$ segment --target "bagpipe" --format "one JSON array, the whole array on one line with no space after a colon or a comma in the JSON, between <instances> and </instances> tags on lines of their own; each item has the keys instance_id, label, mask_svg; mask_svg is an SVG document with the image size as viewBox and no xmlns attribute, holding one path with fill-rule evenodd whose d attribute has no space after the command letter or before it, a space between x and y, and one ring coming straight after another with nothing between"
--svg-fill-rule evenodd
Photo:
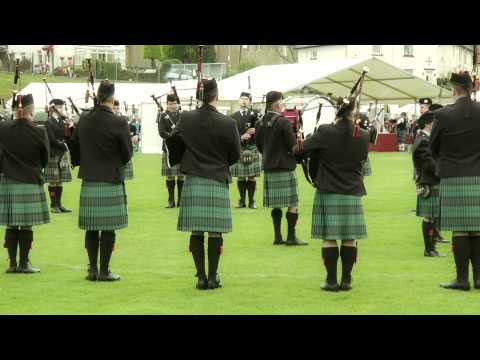
<instances>
[{"instance_id":1,"label":"bagpipe","mask_svg":"<svg viewBox=\"0 0 480 360\"><path fill-rule=\"evenodd\" d=\"M85 94L85 108L88 109L88 108L89 99L93 99L92 100L94 107L97 105L97 97L95 93L93 70L92 66L91 59L87 59L88 74L87 79L87 88ZM90 86L92 91L90 92Z\"/></svg>"},{"instance_id":2,"label":"bagpipe","mask_svg":"<svg viewBox=\"0 0 480 360\"><path fill-rule=\"evenodd\" d=\"M480 48L476 46L478 45L473 45L473 70L472 74L473 84L473 93L474 101L477 101L477 93L480 89L480 76L479 72L480 60Z\"/></svg>"},{"instance_id":3,"label":"bagpipe","mask_svg":"<svg viewBox=\"0 0 480 360\"><path fill-rule=\"evenodd\" d=\"M63 114L56 108L54 104L49 107L48 100L48 93L52 99L56 98L54 97L46 79L47 78L42 78L45 85L45 112L50 116L53 112L60 118L63 124L64 134L65 138L67 141L72 137L73 133L73 129L74 125L67 115L68 111L67 112L66 101L65 104L65 114ZM71 102L71 97L70 100Z\"/></svg>"},{"instance_id":4,"label":"bagpipe","mask_svg":"<svg viewBox=\"0 0 480 360\"><path fill-rule=\"evenodd\" d=\"M23 109L21 100L21 96L19 94L19 99L17 99L18 90L20 79L19 62L21 61L18 59L16 59L14 78L12 86L12 90L11 119L12 121L14 118L15 110L15 108L17 113L16 116L18 118L22 118L23 116Z\"/></svg>"}]
</instances>

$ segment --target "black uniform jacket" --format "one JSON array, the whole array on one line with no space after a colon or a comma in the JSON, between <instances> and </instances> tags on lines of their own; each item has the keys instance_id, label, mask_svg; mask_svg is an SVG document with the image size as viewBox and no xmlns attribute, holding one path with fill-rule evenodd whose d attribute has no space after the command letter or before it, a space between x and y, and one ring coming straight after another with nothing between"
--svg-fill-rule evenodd
<instances>
[{"instance_id":1,"label":"black uniform jacket","mask_svg":"<svg viewBox=\"0 0 480 360\"><path fill-rule=\"evenodd\" d=\"M240 109L231 115L231 116L236 122L239 134L241 136L246 133L247 130L251 128L255 128L257 122L259 118L259 114L258 110L252 109L246 109L245 116ZM255 134L248 140L243 143L250 145L255 145Z\"/></svg>"},{"instance_id":2,"label":"black uniform jacket","mask_svg":"<svg viewBox=\"0 0 480 360\"><path fill-rule=\"evenodd\" d=\"M46 123L45 122L45 127L47 132L50 144L51 154L52 156L59 155L63 155L66 150L65 140L64 125L64 121L60 119L57 119L53 117L49 117Z\"/></svg>"},{"instance_id":3,"label":"black uniform jacket","mask_svg":"<svg viewBox=\"0 0 480 360\"><path fill-rule=\"evenodd\" d=\"M231 183L231 176L229 167L238 161L240 157L240 140L236 124L234 120L220 113L212 105L203 105L200 109L192 111L183 112L180 120L168 140L177 141L179 137L185 145L185 148L181 162L180 168L182 173L195 176L216 180L225 183L225 182Z\"/></svg>"},{"instance_id":4,"label":"black uniform jacket","mask_svg":"<svg viewBox=\"0 0 480 360\"><path fill-rule=\"evenodd\" d=\"M79 146L79 152L80 156L79 163L80 167L79 174L79 178L88 181L115 183L120 183L124 181L124 167L132 157L133 150L128 125L125 121L123 121L107 107L99 105L92 110L82 113L75 132L74 133L72 142L76 148ZM78 165L77 162L72 161L73 165Z\"/></svg>"},{"instance_id":5,"label":"black uniform jacket","mask_svg":"<svg viewBox=\"0 0 480 360\"><path fill-rule=\"evenodd\" d=\"M50 146L46 131L25 120L12 120L0 123L0 145L3 149L2 160L0 164L0 173L7 177L21 182L33 184L43 184L43 178L42 169L45 168L48 162Z\"/></svg>"},{"instance_id":6,"label":"black uniform jacket","mask_svg":"<svg viewBox=\"0 0 480 360\"><path fill-rule=\"evenodd\" d=\"M257 122L256 129L256 144L259 151L262 155L263 167L264 171L292 171L296 169L296 160L292 150L293 147L296 143L296 137L292 127L288 120L282 116L273 112L267 112L261 121Z\"/></svg>"},{"instance_id":7,"label":"black uniform jacket","mask_svg":"<svg viewBox=\"0 0 480 360\"><path fill-rule=\"evenodd\" d=\"M367 159L369 146L370 134L368 131L361 129L358 137L353 137L353 123L345 121L341 121L333 125L321 125L313 135L304 142L303 147L303 153L315 152L319 160L318 172L313 180L316 187L319 191L347 195L362 196L367 194L364 186L362 173L363 163Z\"/></svg>"},{"instance_id":8,"label":"black uniform jacket","mask_svg":"<svg viewBox=\"0 0 480 360\"><path fill-rule=\"evenodd\" d=\"M436 173L440 178L457 177L467 177L480 176L480 104L473 102L467 98L461 98L454 104L435 111L435 119L430 139L431 148L433 156L436 161Z\"/></svg>"},{"instance_id":9,"label":"black uniform jacket","mask_svg":"<svg viewBox=\"0 0 480 360\"><path fill-rule=\"evenodd\" d=\"M435 185L439 184L440 180L435 174L435 162L431 151L429 142L430 138L428 134L421 130L418 133L412 148L412 157L416 172L417 176L416 181L417 184L424 184Z\"/></svg>"},{"instance_id":10,"label":"black uniform jacket","mask_svg":"<svg viewBox=\"0 0 480 360\"><path fill-rule=\"evenodd\" d=\"M178 112L173 113L168 111L164 111L159 117L157 122L159 135L164 139L166 139L170 137L173 130L176 126L180 118L180 113ZM163 149L165 152L166 148L165 141L163 141Z\"/></svg>"}]
</instances>

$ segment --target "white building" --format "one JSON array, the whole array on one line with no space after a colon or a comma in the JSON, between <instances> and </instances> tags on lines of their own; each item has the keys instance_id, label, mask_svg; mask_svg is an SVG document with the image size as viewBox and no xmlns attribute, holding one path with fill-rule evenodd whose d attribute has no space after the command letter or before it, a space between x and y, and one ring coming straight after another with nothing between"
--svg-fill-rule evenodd
<instances>
[{"instance_id":1,"label":"white building","mask_svg":"<svg viewBox=\"0 0 480 360\"><path fill-rule=\"evenodd\" d=\"M310 63L326 59L353 59L371 56L377 57L417 76L433 83L437 83L437 78L446 78L451 71L464 70L471 70L473 59L473 45L297 45L298 63Z\"/></svg>"}]
</instances>

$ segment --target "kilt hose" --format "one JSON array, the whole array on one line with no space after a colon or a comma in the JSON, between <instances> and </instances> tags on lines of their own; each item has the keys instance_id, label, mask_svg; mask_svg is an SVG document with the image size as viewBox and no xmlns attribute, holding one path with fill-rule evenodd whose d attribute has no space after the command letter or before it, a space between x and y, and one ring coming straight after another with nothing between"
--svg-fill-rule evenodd
<instances>
[{"instance_id":1,"label":"kilt hose","mask_svg":"<svg viewBox=\"0 0 480 360\"><path fill-rule=\"evenodd\" d=\"M440 214L440 195L439 197L440 185L430 185L430 195L426 198L420 197L422 196L417 196L416 216L420 217L432 219L438 221Z\"/></svg>"},{"instance_id":2,"label":"kilt hose","mask_svg":"<svg viewBox=\"0 0 480 360\"><path fill-rule=\"evenodd\" d=\"M43 186L38 184L29 184L21 182L2 176L0 180L0 224L9 227L26 227L45 224L50 222L49 211Z\"/></svg>"},{"instance_id":3,"label":"kilt hose","mask_svg":"<svg viewBox=\"0 0 480 360\"><path fill-rule=\"evenodd\" d=\"M45 182L49 183L72 182L72 176L70 168L70 161L68 152L66 152L62 155L51 155L49 159L48 163L44 170Z\"/></svg>"},{"instance_id":4,"label":"kilt hose","mask_svg":"<svg viewBox=\"0 0 480 360\"><path fill-rule=\"evenodd\" d=\"M445 230L464 232L480 232L480 177L476 177L463 177L447 178L441 179L440 188L440 229Z\"/></svg>"},{"instance_id":5,"label":"kilt hose","mask_svg":"<svg viewBox=\"0 0 480 360\"><path fill-rule=\"evenodd\" d=\"M124 183L116 184L97 182L82 181L80 196L79 223L79 228L85 230L99 231L118 230L128 227L127 195L126 194Z\"/></svg>"},{"instance_id":6,"label":"kilt hose","mask_svg":"<svg viewBox=\"0 0 480 360\"><path fill-rule=\"evenodd\" d=\"M367 176L372 176L372 172L371 165L369 158L367 157L366 161L364 162L362 170L362 174L364 177Z\"/></svg>"},{"instance_id":7,"label":"kilt hose","mask_svg":"<svg viewBox=\"0 0 480 360\"><path fill-rule=\"evenodd\" d=\"M311 235L313 239L334 240L356 240L367 238L366 226L361 198L360 196L345 195L330 193L326 193L316 190L314 200L312 215L312 222Z\"/></svg>"},{"instance_id":8,"label":"kilt hose","mask_svg":"<svg viewBox=\"0 0 480 360\"><path fill-rule=\"evenodd\" d=\"M298 185L295 171L284 171L280 172L264 171L263 207L268 208L280 208L297 207L299 202L298 195Z\"/></svg>"},{"instance_id":9,"label":"kilt hose","mask_svg":"<svg viewBox=\"0 0 480 360\"><path fill-rule=\"evenodd\" d=\"M399 129L401 130L397 130L397 138L398 144L404 144L406 139L407 131L406 129Z\"/></svg>"},{"instance_id":10,"label":"kilt hose","mask_svg":"<svg viewBox=\"0 0 480 360\"><path fill-rule=\"evenodd\" d=\"M178 220L177 230L187 232L197 231L202 232L228 233L232 231L232 219L228 184L214 180L195 176L187 176L184 184L180 202L181 203Z\"/></svg>"},{"instance_id":11,"label":"kilt hose","mask_svg":"<svg viewBox=\"0 0 480 360\"><path fill-rule=\"evenodd\" d=\"M185 175L180 172L180 164L178 164L170 168L168 167L167 160L165 152L164 152L162 156L161 175L161 176L170 177L181 176Z\"/></svg>"},{"instance_id":12,"label":"kilt hose","mask_svg":"<svg viewBox=\"0 0 480 360\"><path fill-rule=\"evenodd\" d=\"M124 167L124 174L125 180L133 180L134 176L133 171L133 163L131 159Z\"/></svg>"},{"instance_id":13,"label":"kilt hose","mask_svg":"<svg viewBox=\"0 0 480 360\"><path fill-rule=\"evenodd\" d=\"M251 152L252 157L252 161L249 163L243 163L240 158L238 162L231 166L231 173L232 177L238 177L242 178L251 177L259 177L261 174L261 158L260 154L256 148L256 146L250 146L242 150L242 158L246 151Z\"/></svg>"}]
</instances>

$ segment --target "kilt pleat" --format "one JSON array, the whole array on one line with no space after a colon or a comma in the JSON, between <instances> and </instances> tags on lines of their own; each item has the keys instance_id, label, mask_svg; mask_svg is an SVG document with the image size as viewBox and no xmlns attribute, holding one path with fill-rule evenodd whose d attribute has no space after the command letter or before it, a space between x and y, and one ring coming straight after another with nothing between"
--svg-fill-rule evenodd
<instances>
[{"instance_id":1,"label":"kilt pleat","mask_svg":"<svg viewBox=\"0 0 480 360\"><path fill-rule=\"evenodd\" d=\"M367 160L364 162L362 170L363 176L372 176L372 172L370 160L367 156Z\"/></svg>"},{"instance_id":2,"label":"kilt pleat","mask_svg":"<svg viewBox=\"0 0 480 360\"><path fill-rule=\"evenodd\" d=\"M72 182L72 176L69 164L69 156L67 151L62 155L51 155L47 164L44 170L45 182L49 183L68 182Z\"/></svg>"},{"instance_id":3,"label":"kilt pleat","mask_svg":"<svg viewBox=\"0 0 480 360\"><path fill-rule=\"evenodd\" d=\"M417 195L417 200L416 215L420 217L435 219L439 219L440 215L440 200L439 193L440 189L439 185L430 185L430 194L428 198L424 198Z\"/></svg>"},{"instance_id":4,"label":"kilt pleat","mask_svg":"<svg viewBox=\"0 0 480 360\"><path fill-rule=\"evenodd\" d=\"M116 230L128 227L127 197L124 184L117 184L83 181L81 187L80 198L79 221L79 227L84 230Z\"/></svg>"},{"instance_id":5,"label":"kilt pleat","mask_svg":"<svg viewBox=\"0 0 480 360\"><path fill-rule=\"evenodd\" d=\"M456 177L454 178L445 178L441 180L440 187L440 226L442 230L459 231L469 231L476 232L480 231L480 177Z\"/></svg>"},{"instance_id":6,"label":"kilt pleat","mask_svg":"<svg viewBox=\"0 0 480 360\"><path fill-rule=\"evenodd\" d=\"M133 163L131 159L124 167L124 170L125 180L133 180L134 176L133 169Z\"/></svg>"},{"instance_id":7,"label":"kilt pleat","mask_svg":"<svg viewBox=\"0 0 480 360\"><path fill-rule=\"evenodd\" d=\"M180 164L178 164L170 168L168 167L167 160L165 152L162 156L161 176L180 176L185 175L180 172Z\"/></svg>"},{"instance_id":8,"label":"kilt pleat","mask_svg":"<svg viewBox=\"0 0 480 360\"><path fill-rule=\"evenodd\" d=\"M231 173L232 177L259 177L261 174L261 157L258 151L254 145L253 147L249 147L245 150L252 152L252 162L246 164L240 161L231 166Z\"/></svg>"},{"instance_id":9,"label":"kilt pleat","mask_svg":"<svg viewBox=\"0 0 480 360\"><path fill-rule=\"evenodd\" d=\"M295 171L276 172L264 171L264 178L263 206L267 208L275 208L298 207L298 185Z\"/></svg>"},{"instance_id":10,"label":"kilt pleat","mask_svg":"<svg viewBox=\"0 0 480 360\"><path fill-rule=\"evenodd\" d=\"M9 226L32 226L45 224L50 222L49 211L43 185L35 184L29 184L13 180L2 176L0 182L0 225Z\"/></svg>"},{"instance_id":11,"label":"kilt pleat","mask_svg":"<svg viewBox=\"0 0 480 360\"><path fill-rule=\"evenodd\" d=\"M232 221L230 201L228 184L219 182L215 180L193 176L188 176L185 181L182 192L180 202L180 208L177 227L177 230L188 232L196 231L207 232L228 233L232 231Z\"/></svg>"},{"instance_id":12,"label":"kilt pleat","mask_svg":"<svg viewBox=\"0 0 480 360\"><path fill-rule=\"evenodd\" d=\"M325 193L317 190L315 194L312 215L312 222L311 235L313 239L334 240L356 240L367 238L366 226L361 197L359 196L344 195L331 193Z\"/></svg>"}]
</instances>

